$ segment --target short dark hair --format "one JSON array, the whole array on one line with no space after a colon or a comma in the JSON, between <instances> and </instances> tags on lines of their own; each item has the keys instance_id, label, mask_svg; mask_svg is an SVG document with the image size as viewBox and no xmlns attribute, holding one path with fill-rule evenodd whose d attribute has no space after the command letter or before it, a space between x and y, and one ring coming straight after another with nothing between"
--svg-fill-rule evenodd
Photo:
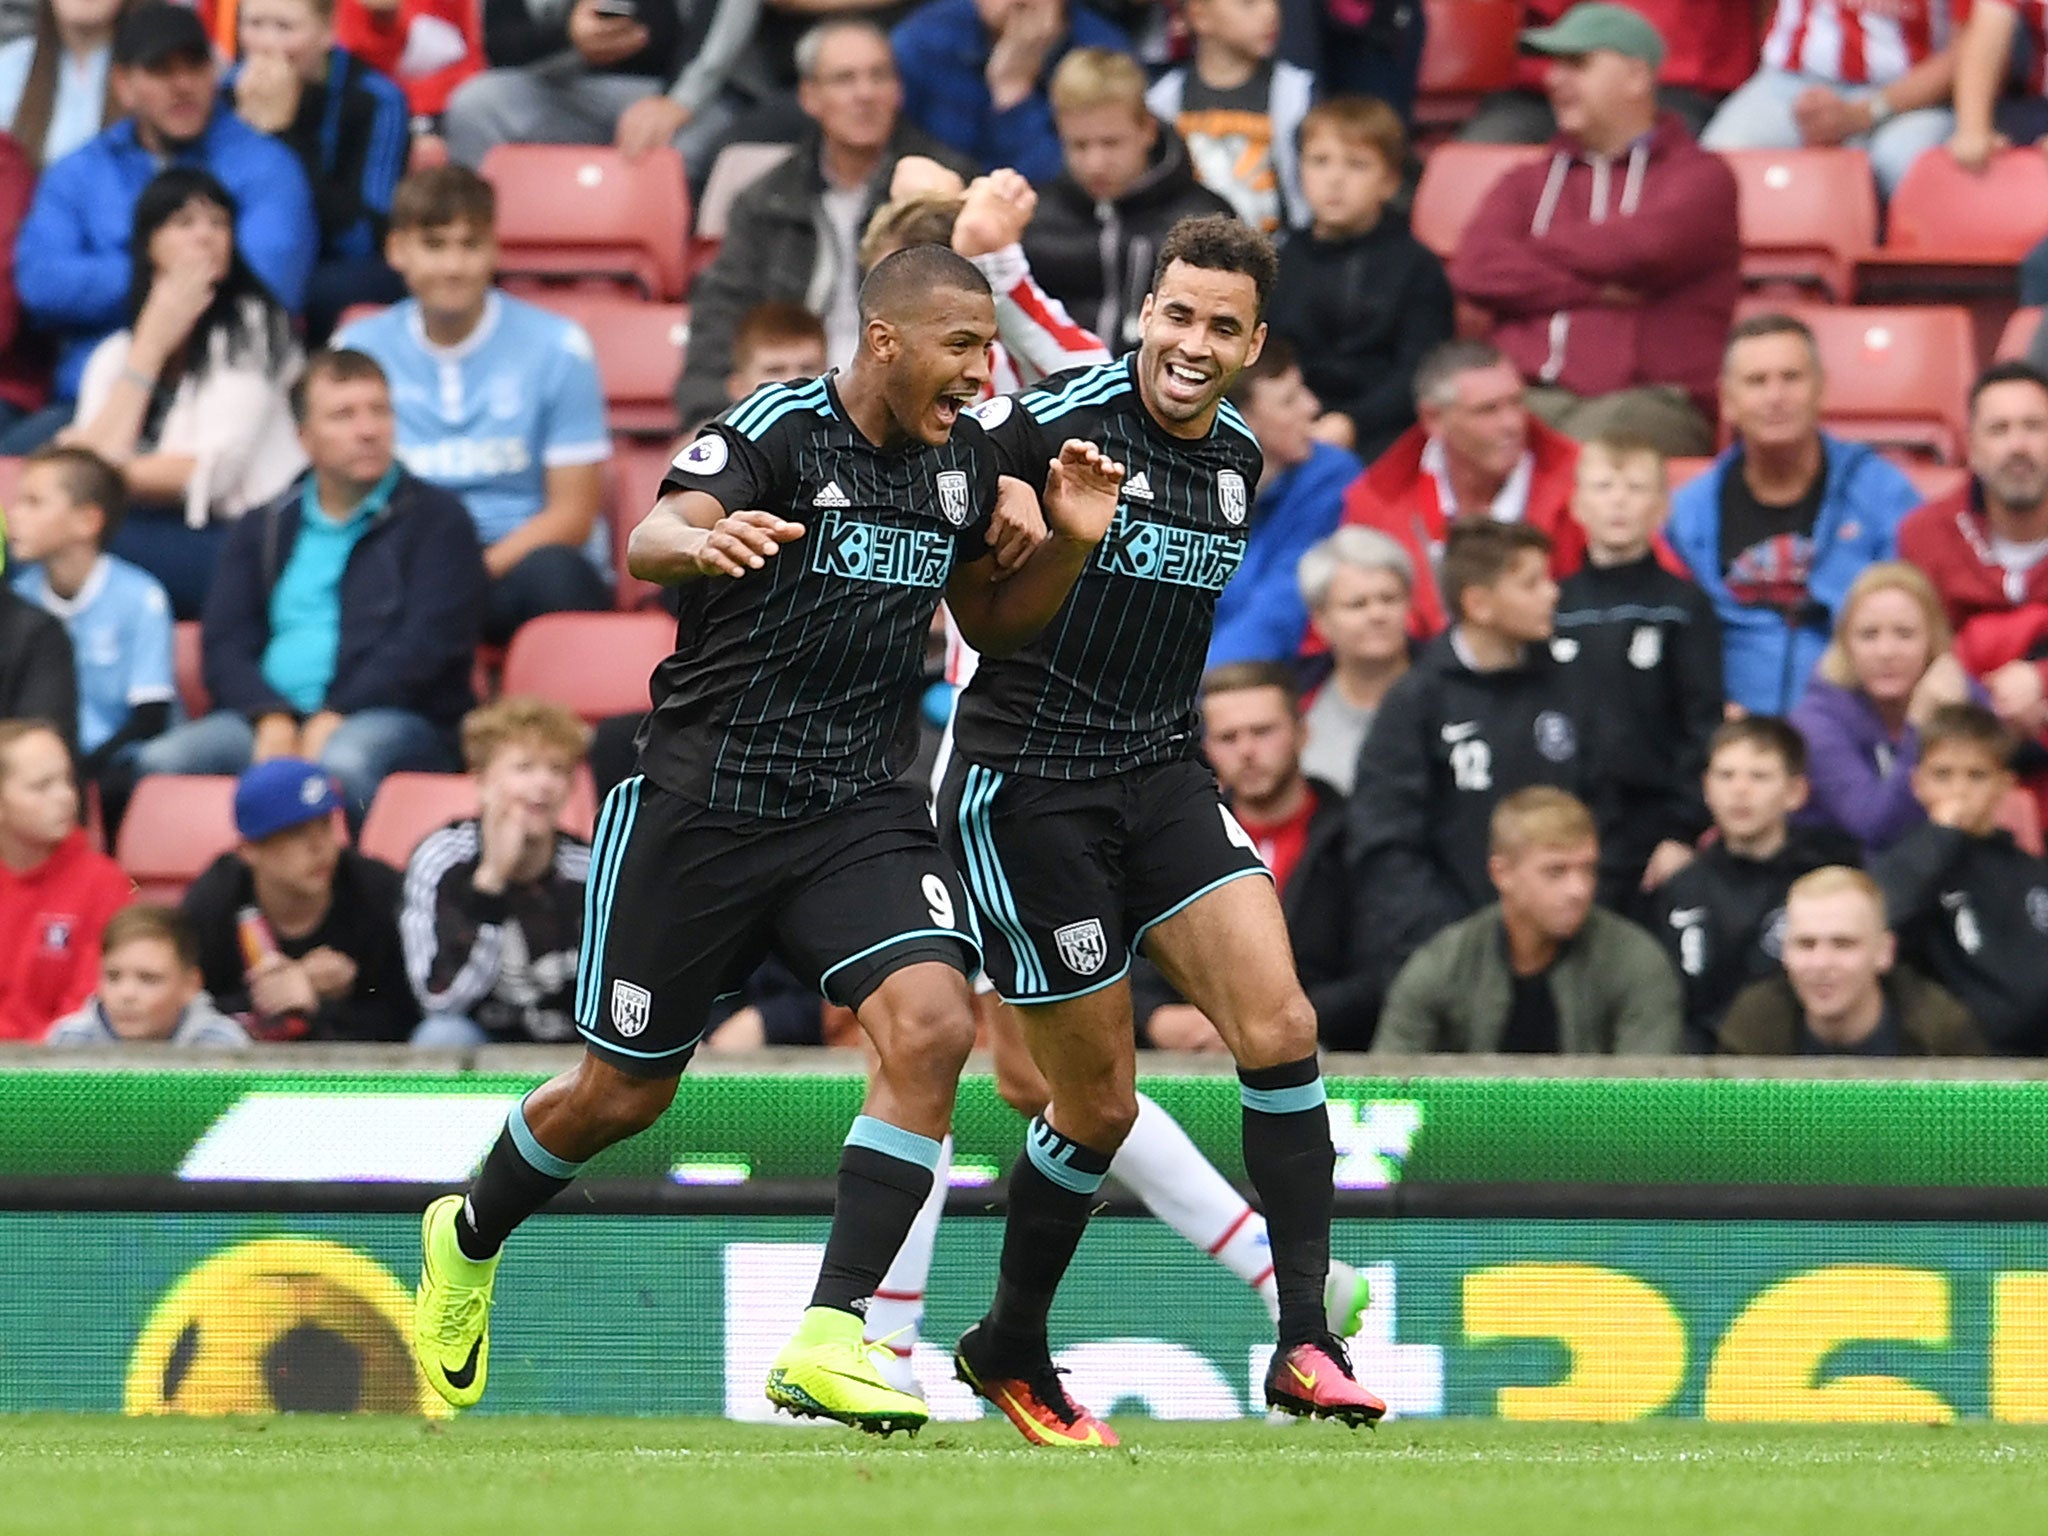
<instances>
[{"instance_id":1,"label":"short dark hair","mask_svg":"<svg viewBox=\"0 0 2048 1536\"><path fill-rule=\"evenodd\" d=\"M1741 744L1778 757L1789 776L1803 777L1808 769L1808 748L1802 733L1786 719L1769 715L1746 715L1723 723L1716 728L1709 740L1708 762L1729 746Z\"/></svg>"},{"instance_id":2,"label":"short dark hair","mask_svg":"<svg viewBox=\"0 0 2048 1536\"><path fill-rule=\"evenodd\" d=\"M863 280L859 293L859 314L863 327L873 319L893 319L893 313L916 297L942 288L983 295L993 294L987 280L973 263L943 245L927 243L903 247L880 260Z\"/></svg>"},{"instance_id":3,"label":"short dark hair","mask_svg":"<svg viewBox=\"0 0 2048 1536\"><path fill-rule=\"evenodd\" d=\"M1975 703L1942 705L1933 711L1919 733L1919 759L1923 764L1936 748L1947 745L1962 745L1978 747L1992 755L2002 768L2010 768L2018 743L2013 731L1990 709Z\"/></svg>"},{"instance_id":4,"label":"short dark hair","mask_svg":"<svg viewBox=\"0 0 2048 1536\"><path fill-rule=\"evenodd\" d=\"M1270 239L1229 213L1185 217L1174 225L1159 249L1150 286L1156 292L1170 266L1176 262L1202 269L1240 273L1251 278L1255 286L1255 320L1262 314L1279 275L1277 257Z\"/></svg>"},{"instance_id":5,"label":"short dark hair","mask_svg":"<svg viewBox=\"0 0 2048 1536\"><path fill-rule=\"evenodd\" d=\"M755 350L764 346L815 339L822 347L826 338L822 321L812 312L799 304L787 301L773 300L756 305L743 315L733 335L731 355L735 370L744 367Z\"/></svg>"},{"instance_id":6,"label":"short dark hair","mask_svg":"<svg viewBox=\"0 0 2048 1536\"><path fill-rule=\"evenodd\" d=\"M1438 578L1446 611L1452 623L1464 621L1462 598L1470 590L1491 587L1503 578L1522 554L1532 552L1548 557L1552 548L1551 540L1540 530L1525 523L1475 519L1455 522L1447 536Z\"/></svg>"},{"instance_id":7,"label":"short dark hair","mask_svg":"<svg viewBox=\"0 0 2048 1536\"><path fill-rule=\"evenodd\" d=\"M1724 370L1737 345L1745 341L1783 335L1796 336L1804 342L1817 372L1823 368L1818 341L1810 326L1795 316L1774 311L1752 315L1736 323L1729 331L1723 352Z\"/></svg>"},{"instance_id":8,"label":"short dark hair","mask_svg":"<svg viewBox=\"0 0 2048 1536\"><path fill-rule=\"evenodd\" d=\"M27 456L25 468L43 464L54 468L69 500L75 506L96 506L104 517L97 545L104 552L126 515L128 500L125 481L120 472L96 453L79 445L43 445Z\"/></svg>"},{"instance_id":9,"label":"short dark hair","mask_svg":"<svg viewBox=\"0 0 2048 1536\"><path fill-rule=\"evenodd\" d=\"M2022 359L2014 359L1994 364L1978 376L1971 389L1968 399L1969 416L1974 417L1981 395L1991 387L2008 383L2028 383L2048 393L2048 375L2033 364Z\"/></svg>"},{"instance_id":10,"label":"short dark hair","mask_svg":"<svg viewBox=\"0 0 2048 1536\"><path fill-rule=\"evenodd\" d=\"M1271 688L1280 690L1286 699L1291 713L1299 714L1300 690L1294 671L1284 663L1261 661L1242 661L1222 664L1207 671L1201 680L1200 693L1202 700L1221 694Z\"/></svg>"},{"instance_id":11,"label":"short dark hair","mask_svg":"<svg viewBox=\"0 0 2048 1536\"><path fill-rule=\"evenodd\" d=\"M102 956L110 955L126 944L141 940L162 941L170 946L181 968L187 971L199 968L199 947L192 923L179 908L138 902L122 909L109 918L102 932L100 946Z\"/></svg>"},{"instance_id":12,"label":"short dark hair","mask_svg":"<svg viewBox=\"0 0 2048 1536\"><path fill-rule=\"evenodd\" d=\"M1240 410L1250 405L1257 384L1278 379L1297 366L1298 360L1294 349L1287 339L1269 331L1259 356L1238 373L1226 395Z\"/></svg>"},{"instance_id":13,"label":"short dark hair","mask_svg":"<svg viewBox=\"0 0 2048 1536\"><path fill-rule=\"evenodd\" d=\"M394 231L437 227L457 223L475 224L490 232L495 229L496 195L491 183L466 166L451 163L420 170L404 177L393 192L387 226Z\"/></svg>"},{"instance_id":14,"label":"short dark hair","mask_svg":"<svg viewBox=\"0 0 2048 1536\"><path fill-rule=\"evenodd\" d=\"M310 388L318 378L348 383L372 378L388 386L388 376L375 358L364 352L346 348L324 348L312 353L300 375L291 386L289 398L294 421L303 426L307 416Z\"/></svg>"}]
</instances>

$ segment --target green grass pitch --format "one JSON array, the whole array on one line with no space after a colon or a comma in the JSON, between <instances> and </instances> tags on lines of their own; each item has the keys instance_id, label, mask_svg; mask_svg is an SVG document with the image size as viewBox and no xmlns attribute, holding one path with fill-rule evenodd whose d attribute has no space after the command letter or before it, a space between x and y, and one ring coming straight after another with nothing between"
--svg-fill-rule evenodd
<instances>
[{"instance_id":1,"label":"green grass pitch","mask_svg":"<svg viewBox=\"0 0 2048 1536\"><path fill-rule=\"evenodd\" d=\"M1659 1423L1615 1427L1398 1422L1373 1433L1320 1425L1122 1423L1124 1450L1080 1456L1031 1451L1004 1424L934 1425L916 1440L874 1441L847 1431L698 1421L475 1418L443 1426L381 1419L162 1420L40 1416L0 1419L0 1531L10 1536L309 1536L357 1532L393 1536L635 1536L772 1532L779 1536L918 1536L930 1532L1203 1536L1207 1533L1512 1536L1769 1536L2048 1533L2048 1432L1980 1425L1944 1428L1746 1427Z\"/></svg>"}]
</instances>

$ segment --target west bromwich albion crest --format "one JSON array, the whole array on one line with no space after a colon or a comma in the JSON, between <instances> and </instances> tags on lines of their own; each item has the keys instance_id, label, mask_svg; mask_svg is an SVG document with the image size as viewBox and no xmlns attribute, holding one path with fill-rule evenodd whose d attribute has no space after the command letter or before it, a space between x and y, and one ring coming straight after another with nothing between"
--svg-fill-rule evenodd
<instances>
[{"instance_id":1,"label":"west bromwich albion crest","mask_svg":"<svg viewBox=\"0 0 2048 1536\"><path fill-rule=\"evenodd\" d=\"M949 524L955 527L965 526L970 514L970 495L968 478L965 472L956 469L938 472L936 479L941 514Z\"/></svg>"},{"instance_id":2,"label":"west bromwich albion crest","mask_svg":"<svg viewBox=\"0 0 2048 1536\"><path fill-rule=\"evenodd\" d=\"M651 1008L651 994L646 988L616 978L613 984L611 1000L611 1017L614 1027L621 1036L630 1038L641 1034L648 1025Z\"/></svg>"},{"instance_id":3,"label":"west bromwich albion crest","mask_svg":"<svg viewBox=\"0 0 2048 1536\"><path fill-rule=\"evenodd\" d=\"M1245 484L1242 476L1235 471L1226 469L1219 473L1217 483L1221 511L1228 522L1233 525L1240 525L1244 523L1247 511L1247 501Z\"/></svg>"},{"instance_id":4,"label":"west bromwich albion crest","mask_svg":"<svg viewBox=\"0 0 2048 1536\"><path fill-rule=\"evenodd\" d=\"M1056 929L1054 935L1062 960L1073 973L1083 976L1091 975L1102 967L1107 957L1106 937L1100 920L1093 918Z\"/></svg>"}]
</instances>

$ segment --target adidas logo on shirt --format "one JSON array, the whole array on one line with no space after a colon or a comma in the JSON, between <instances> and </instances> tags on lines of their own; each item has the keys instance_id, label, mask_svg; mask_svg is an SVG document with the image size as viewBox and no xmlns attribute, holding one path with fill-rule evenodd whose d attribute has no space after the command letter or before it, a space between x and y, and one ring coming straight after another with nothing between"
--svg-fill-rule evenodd
<instances>
[{"instance_id":1,"label":"adidas logo on shirt","mask_svg":"<svg viewBox=\"0 0 2048 1536\"><path fill-rule=\"evenodd\" d=\"M1150 501L1155 498L1147 474L1141 470L1134 473L1127 480L1123 488L1124 499Z\"/></svg>"},{"instance_id":2,"label":"adidas logo on shirt","mask_svg":"<svg viewBox=\"0 0 2048 1536\"><path fill-rule=\"evenodd\" d=\"M817 508L844 508L850 506L849 498L833 479L816 493L813 499L813 505Z\"/></svg>"}]
</instances>

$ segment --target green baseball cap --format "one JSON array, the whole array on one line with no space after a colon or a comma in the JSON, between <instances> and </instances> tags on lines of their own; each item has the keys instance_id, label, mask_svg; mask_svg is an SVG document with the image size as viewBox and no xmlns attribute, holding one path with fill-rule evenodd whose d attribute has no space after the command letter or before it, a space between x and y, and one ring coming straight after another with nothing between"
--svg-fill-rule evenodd
<instances>
[{"instance_id":1,"label":"green baseball cap","mask_svg":"<svg viewBox=\"0 0 2048 1536\"><path fill-rule=\"evenodd\" d=\"M1524 50L1551 56L1577 56L1608 50L1660 68L1666 56L1666 44L1656 28L1634 9L1602 0L1590 0L1572 7L1550 26L1522 31L1519 43Z\"/></svg>"}]
</instances>

